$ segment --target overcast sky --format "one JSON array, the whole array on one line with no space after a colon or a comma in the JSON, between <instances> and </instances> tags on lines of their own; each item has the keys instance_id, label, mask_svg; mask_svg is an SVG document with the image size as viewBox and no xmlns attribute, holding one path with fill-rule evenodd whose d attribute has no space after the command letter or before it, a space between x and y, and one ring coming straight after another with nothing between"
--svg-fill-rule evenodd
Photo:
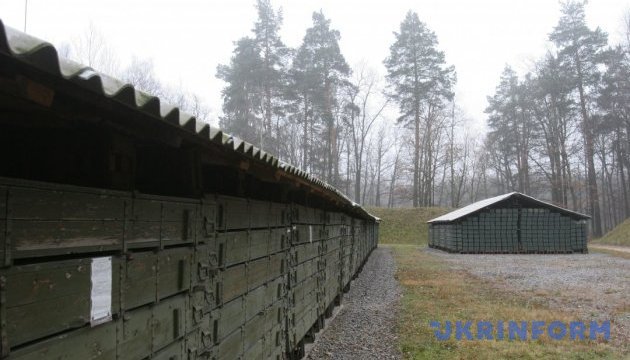
<instances>
[{"instance_id":1,"label":"overcast sky","mask_svg":"<svg viewBox=\"0 0 630 360\"><path fill-rule=\"evenodd\" d=\"M355 0L273 0L274 7L283 7L284 23L281 34L286 44L292 47L299 46L306 30L311 24L311 13L321 9L341 34L341 49L350 65L364 61L384 75L383 59L387 56L396 31L408 10L416 11L421 19L435 32L448 63L455 65L458 76L456 95L459 103L478 124L483 122L487 96L492 94L505 64L510 64L522 74L531 68L533 61L541 57L548 47L547 37L559 19L559 2L554 0L397 0L377 1ZM100 31L119 58L122 66L133 56L153 59L159 80L201 95L213 111L211 122L215 124L221 106L220 91L224 84L215 78L217 64L228 64L233 48L233 42L242 36L249 35L256 17L253 0L143 0L86 1L82 0L28 0L27 33L57 44L70 41L86 31L91 22ZM609 41L616 44L621 38L622 14L630 9L630 0L591 0L587 6L587 20L591 27L599 26L609 33ZM0 19L7 25L22 30L24 25L25 0L1 0L0 5Z\"/></svg>"}]
</instances>

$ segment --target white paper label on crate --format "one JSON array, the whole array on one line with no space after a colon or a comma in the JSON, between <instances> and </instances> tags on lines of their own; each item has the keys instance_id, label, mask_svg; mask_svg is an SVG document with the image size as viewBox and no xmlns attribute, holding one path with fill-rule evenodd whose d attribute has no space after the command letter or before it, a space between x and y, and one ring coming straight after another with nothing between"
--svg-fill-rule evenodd
<instances>
[{"instance_id":1,"label":"white paper label on crate","mask_svg":"<svg viewBox=\"0 0 630 360\"><path fill-rule=\"evenodd\" d=\"M91 300L90 321L92 326L107 322L112 320L112 257L100 257L98 258L93 258L91 266Z\"/></svg>"},{"instance_id":2,"label":"white paper label on crate","mask_svg":"<svg viewBox=\"0 0 630 360\"><path fill-rule=\"evenodd\" d=\"M312 225L309 225L309 242L313 243L312 242L313 240L313 236Z\"/></svg>"}]
</instances>

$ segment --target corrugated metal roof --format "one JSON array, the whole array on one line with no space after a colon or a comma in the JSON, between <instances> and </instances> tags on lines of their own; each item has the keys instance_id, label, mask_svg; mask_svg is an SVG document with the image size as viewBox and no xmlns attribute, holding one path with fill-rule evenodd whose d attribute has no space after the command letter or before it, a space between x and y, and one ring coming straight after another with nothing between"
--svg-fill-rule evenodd
<instances>
[{"instance_id":1,"label":"corrugated metal roof","mask_svg":"<svg viewBox=\"0 0 630 360\"><path fill-rule=\"evenodd\" d=\"M580 218L587 219L591 217L589 216L548 203L518 192L509 193L486 199L476 202L428 221L428 223L441 222L450 222L478 212L489 206L496 204L513 197L521 197L540 206L555 210L560 212Z\"/></svg>"},{"instance_id":2,"label":"corrugated metal roof","mask_svg":"<svg viewBox=\"0 0 630 360\"><path fill-rule=\"evenodd\" d=\"M29 35L7 26L0 19L0 52L38 69L68 81L88 90L116 101L121 104L151 116L157 119L177 126L182 130L192 133L206 140L220 145L244 157L255 160L303 180L311 186L332 194L356 212L375 220L379 220L334 187L319 179L265 152L253 145L211 126L204 121L182 111L174 106L164 103L157 97L136 89L132 85L98 72L91 68L58 56L57 51L52 44Z\"/></svg>"}]
</instances>

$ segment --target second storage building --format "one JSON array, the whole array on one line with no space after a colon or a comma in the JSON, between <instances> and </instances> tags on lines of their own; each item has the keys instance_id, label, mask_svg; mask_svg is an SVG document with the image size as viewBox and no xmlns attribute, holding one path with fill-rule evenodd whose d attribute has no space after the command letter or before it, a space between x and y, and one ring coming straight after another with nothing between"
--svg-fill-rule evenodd
<instances>
[{"instance_id":1,"label":"second storage building","mask_svg":"<svg viewBox=\"0 0 630 360\"><path fill-rule=\"evenodd\" d=\"M513 192L477 202L429 221L429 246L451 252L468 253L587 253L586 240L587 236L586 221L591 217L547 203L517 192Z\"/></svg>"}]
</instances>

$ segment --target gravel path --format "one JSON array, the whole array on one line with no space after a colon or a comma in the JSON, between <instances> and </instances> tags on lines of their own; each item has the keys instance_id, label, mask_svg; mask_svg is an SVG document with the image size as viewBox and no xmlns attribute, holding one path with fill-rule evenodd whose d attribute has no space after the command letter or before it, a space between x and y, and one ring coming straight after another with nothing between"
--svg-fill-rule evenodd
<instances>
[{"instance_id":1,"label":"gravel path","mask_svg":"<svg viewBox=\"0 0 630 360\"><path fill-rule=\"evenodd\" d=\"M611 320L611 341L615 344L622 345L630 343L630 278L630 260L599 253L566 255L468 255L450 254L428 248L426 251L447 261L453 268L467 271L471 274L482 279L491 281L494 287L502 290L514 292L533 301L574 314L579 318L587 321L594 320L598 321Z\"/></svg>"},{"instance_id":2,"label":"gravel path","mask_svg":"<svg viewBox=\"0 0 630 360\"><path fill-rule=\"evenodd\" d=\"M360 274L351 284L350 291L344 295L342 307L338 314L316 340L308 354L307 359L398 359L402 357L397 348L397 338L395 329L398 312L398 305L401 294L401 290L398 283L394 278L396 267L390 248L376 248Z\"/></svg>"}]
</instances>

